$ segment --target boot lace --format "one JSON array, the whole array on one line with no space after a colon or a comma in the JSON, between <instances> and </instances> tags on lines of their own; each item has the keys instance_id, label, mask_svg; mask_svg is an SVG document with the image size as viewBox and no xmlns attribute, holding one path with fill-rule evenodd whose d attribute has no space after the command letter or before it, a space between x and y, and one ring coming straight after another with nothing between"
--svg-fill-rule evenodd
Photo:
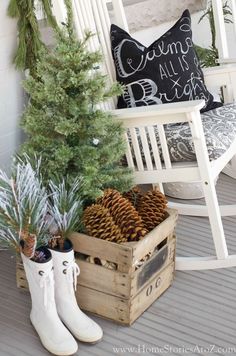
<instances>
[{"instance_id":1,"label":"boot lace","mask_svg":"<svg viewBox=\"0 0 236 356\"><path fill-rule=\"evenodd\" d=\"M49 268L45 269L43 270L45 271L39 271L39 274L41 277L39 285L43 290L44 300L44 306L47 307L48 301L48 288L51 289L52 287L54 288L53 268L50 266Z\"/></svg>"},{"instance_id":2,"label":"boot lace","mask_svg":"<svg viewBox=\"0 0 236 356\"><path fill-rule=\"evenodd\" d=\"M76 291L77 287L77 277L79 276L80 272L80 271L79 267L75 261L75 260L70 261L72 262L68 262L68 264L66 266L66 275L70 283L70 285L74 285L73 286L74 291Z\"/></svg>"}]
</instances>

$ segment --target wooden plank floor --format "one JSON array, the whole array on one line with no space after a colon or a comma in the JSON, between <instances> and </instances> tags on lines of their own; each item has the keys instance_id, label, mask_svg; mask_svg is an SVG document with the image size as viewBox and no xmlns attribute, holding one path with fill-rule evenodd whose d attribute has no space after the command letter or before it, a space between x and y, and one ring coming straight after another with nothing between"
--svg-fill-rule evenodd
<instances>
[{"instance_id":1,"label":"wooden plank floor","mask_svg":"<svg viewBox=\"0 0 236 356\"><path fill-rule=\"evenodd\" d=\"M130 327L123 327L97 317L93 317L104 329L104 340L96 345L90 346L80 343L77 355L84 356L141 355L213 355L236 355L236 268L211 271L177 272L175 280L171 288L157 301ZM29 321L30 301L29 295L18 291L15 285L15 261L9 251L0 251L0 356L37 356L50 355L42 347ZM206 218L180 217L177 232L177 246L178 254L185 255L204 255L213 252L213 247L210 239L209 224ZM231 202L236 201L236 182L226 176L222 175L218 183L218 189L222 202ZM236 218L224 218L227 240L231 254L236 252ZM213 348L211 352L207 348Z\"/></svg>"}]
</instances>

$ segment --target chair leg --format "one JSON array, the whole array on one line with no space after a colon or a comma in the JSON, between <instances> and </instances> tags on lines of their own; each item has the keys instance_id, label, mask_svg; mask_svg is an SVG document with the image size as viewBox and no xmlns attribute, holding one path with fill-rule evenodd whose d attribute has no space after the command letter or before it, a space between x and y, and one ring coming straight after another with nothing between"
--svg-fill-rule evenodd
<instances>
[{"instance_id":1,"label":"chair leg","mask_svg":"<svg viewBox=\"0 0 236 356\"><path fill-rule=\"evenodd\" d=\"M225 237L220 210L214 182L212 178L207 181L203 182L203 187L208 214L213 238L217 259L226 259L228 256L228 251L226 243Z\"/></svg>"},{"instance_id":2,"label":"chair leg","mask_svg":"<svg viewBox=\"0 0 236 356\"><path fill-rule=\"evenodd\" d=\"M177 204L170 207L173 208L178 208L180 214L182 214L181 205L184 206L183 213L184 211L184 215L203 216L208 216L209 218L211 228L212 236L215 248L216 254L211 256L201 257L203 256L176 257L176 270L203 270L234 267L236 266L236 254L232 255L228 255L227 247L222 221L222 212L224 216L231 216L236 215L236 205L231 205L220 207L218 201L215 186L213 183L209 183L209 181L204 181L204 190L206 205L201 207L204 208L204 214L197 214L198 206L192 215L192 209L193 205L189 205L190 209L188 209L188 204ZM211 180L211 177L208 176L208 179Z\"/></svg>"},{"instance_id":3,"label":"chair leg","mask_svg":"<svg viewBox=\"0 0 236 356\"><path fill-rule=\"evenodd\" d=\"M164 195L165 193L163 188L163 184L161 183L154 183L156 184L153 183L152 186L154 190L156 188L159 189Z\"/></svg>"},{"instance_id":4,"label":"chair leg","mask_svg":"<svg viewBox=\"0 0 236 356\"><path fill-rule=\"evenodd\" d=\"M216 192L215 186L213 180L210 175L207 176L208 180L203 182L204 186L204 192L206 204L205 208L207 210L211 228L212 236L216 253L216 255L209 256L203 257L176 257L176 270L202 270L232 267L236 267L236 254L232 255L228 255L227 245L226 243L221 214ZM233 205L232 210L226 205L225 214L229 209L231 217L233 214L233 208L236 213L236 205ZM185 215L191 215L191 208L190 213Z\"/></svg>"},{"instance_id":5,"label":"chair leg","mask_svg":"<svg viewBox=\"0 0 236 356\"><path fill-rule=\"evenodd\" d=\"M209 180L203 182L204 187L203 188L205 197L206 205L207 210L211 228L212 236L216 253L216 256L198 257L176 257L176 270L200 270L221 268L230 267L236 266L236 255L227 256L228 254L224 231L216 191L214 183L210 176L208 176Z\"/></svg>"},{"instance_id":6,"label":"chair leg","mask_svg":"<svg viewBox=\"0 0 236 356\"><path fill-rule=\"evenodd\" d=\"M216 252L216 256L218 260L223 260L228 258L228 252L225 237L222 221L219 205L214 182L214 178L212 174L205 139L204 133L199 112L189 113L189 123L193 139L199 171L202 183L203 183L203 188L206 204L208 210L208 214L211 227L212 235L215 247Z\"/></svg>"}]
</instances>

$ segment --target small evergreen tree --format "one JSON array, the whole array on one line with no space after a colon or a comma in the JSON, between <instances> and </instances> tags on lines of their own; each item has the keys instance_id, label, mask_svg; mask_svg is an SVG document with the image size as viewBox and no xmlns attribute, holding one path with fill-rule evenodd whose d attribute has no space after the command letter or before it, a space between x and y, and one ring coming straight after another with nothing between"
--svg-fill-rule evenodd
<instances>
[{"instance_id":1,"label":"small evergreen tree","mask_svg":"<svg viewBox=\"0 0 236 356\"><path fill-rule=\"evenodd\" d=\"M78 41L75 37L70 13L66 34L58 39L58 44L50 53L46 52L42 53L36 67L36 75L29 77L24 83L24 87L30 97L30 101L23 115L22 127L28 135L28 139L22 148L22 152L32 155L41 155L41 171L46 183L53 175L64 176L68 175L72 180L78 175L83 176L83 188L85 197L93 200L100 195L103 189L108 187L115 188L121 191L128 190L132 183L130 171L121 165L121 160L125 152L124 132L121 124L112 118L110 114L100 109L98 104L121 92L121 87L117 84L107 89L107 78L98 71L98 64L102 58L100 52L89 52L85 46L91 35L87 34L84 41Z\"/></svg>"}]
</instances>

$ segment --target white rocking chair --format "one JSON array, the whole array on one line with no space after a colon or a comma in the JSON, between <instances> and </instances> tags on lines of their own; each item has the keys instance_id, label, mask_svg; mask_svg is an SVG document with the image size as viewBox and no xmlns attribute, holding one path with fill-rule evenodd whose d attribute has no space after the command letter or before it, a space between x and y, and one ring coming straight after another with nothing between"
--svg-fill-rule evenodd
<instances>
[{"instance_id":1,"label":"white rocking chair","mask_svg":"<svg viewBox=\"0 0 236 356\"><path fill-rule=\"evenodd\" d=\"M117 119L122 121L132 140L132 152L130 142L126 134L127 146L127 162L134 172L136 184L152 184L170 182L182 181L187 182L201 181L206 202L205 206L197 206L186 204L170 204L171 207L177 208L180 214L200 216L208 216L210 223L216 256L202 257L176 257L176 270L190 270L211 269L236 266L236 254L229 257L222 222L222 216L229 216L236 215L236 205L219 206L214 181L218 175L236 153L236 138L227 151L217 160L210 163L200 114L200 110L204 105L204 100L198 100L169 104L155 105L147 107L114 110L114 102L104 103L104 108L108 110L113 109L112 113ZM83 37L84 30L88 29L97 34L90 42L90 50L100 48L105 56L104 69L111 81L115 80L115 74L110 46L110 19L106 4L112 1L116 24L128 32L128 27L125 17L124 9L121 0L73 0L73 8L75 19L75 26L79 38ZM196 162L186 165L176 165L171 162L164 129L164 124L189 122L196 155ZM206 85L211 87L218 86L224 86L224 99L225 103L233 102L236 97L236 67L221 66L205 70L204 74ZM65 20L66 14L61 1L57 0L54 5L55 14L59 21ZM153 125L158 127L160 141L163 157L161 161ZM146 164L144 165L141 151L137 136L136 128L139 129ZM149 134L152 152L150 152L150 146L147 141L146 130Z\"/></svg>"}]
</instances>

